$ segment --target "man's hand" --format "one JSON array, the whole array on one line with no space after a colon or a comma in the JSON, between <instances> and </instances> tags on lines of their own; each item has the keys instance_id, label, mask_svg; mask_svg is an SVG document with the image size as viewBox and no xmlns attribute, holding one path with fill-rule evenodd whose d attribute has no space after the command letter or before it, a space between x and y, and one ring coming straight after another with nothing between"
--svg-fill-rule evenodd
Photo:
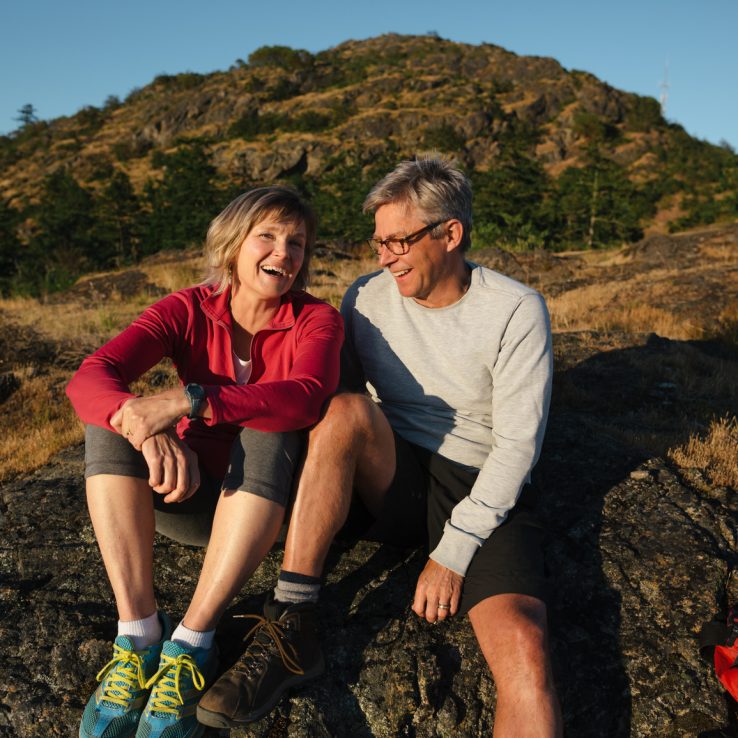
<instances>
[{"instance_id":1,"label":"man's hand","mask_svg":"<svg viewBox=\"0 0 738 738\"><path fill-rule=\"evenodd\" d=\"M181 388L177 388L150 396L127 400L111 419L111 426L127 439L137 450L142 450L142 445L146 439L156 434L168 430L190 411L190 405Z\"/></svg>"},{"instance_id":2,"label":"man's hand","mask_svg":"<svg viewBox=\"0 0 738 738\"><path fill-rule=\"evenodd\" d=\"M163 500L168 503L181 502L193 495L200 485L200 476L197 455L171 430L163 433L157 433L144 440L141 450L149 469L149 484L158 494L166 495Z\"/></svg>"},{"instance_id":3,"label":"man's hand","mask_svg":"<svg viewBox=\"0 0 738 738\"><path fill-rule=\"evenodd\" d=\"M417 582L412 609L417 615L432 623L457 614L464 577L430 559L429 559Z\"/></svg>"}]
</instances>

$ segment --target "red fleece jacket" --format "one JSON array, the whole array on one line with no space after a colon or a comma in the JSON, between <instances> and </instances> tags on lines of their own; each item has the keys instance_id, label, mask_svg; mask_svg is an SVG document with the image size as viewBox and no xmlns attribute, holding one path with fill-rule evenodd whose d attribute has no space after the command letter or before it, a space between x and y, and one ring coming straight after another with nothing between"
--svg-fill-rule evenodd
<instances>
[{"instance_id":1,"label":"red fleece jacket","mask_svg":"<svg viewBox=\"0 0 738 738\"><path fill-rule=\"evenodd\" d=\"M252 372L248 385L237 385L233 366L231 334L232 322L229 306L230 290L214 296L214 286L196 286L172 294L150 307L123 332L85 359L67 387L67 394L82 422L111 429L110 419L127 399L137 396L129 390L130 384L164 357L171 358L182 383L196 382L204 386L212 411L212 419L181 420L176 431L197 454L206 470L216 478L221 478L226 471L231 443L243 425L263 431L284 431L305 428L317 422L323 403L336 389L339 376L339 354L343 339L341 315L331 306L301 291L287 292L273 320L253 337L251 348Z\"/></svg>"}]
</instances>

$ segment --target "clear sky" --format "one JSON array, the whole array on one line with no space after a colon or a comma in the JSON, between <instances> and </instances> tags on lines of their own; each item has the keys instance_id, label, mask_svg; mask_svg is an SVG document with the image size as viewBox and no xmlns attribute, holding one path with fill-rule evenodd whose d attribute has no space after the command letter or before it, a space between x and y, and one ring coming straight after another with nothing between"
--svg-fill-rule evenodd
<instances>
[{"instance_id":1,"label":"clear sky","mask_svg":"<svg viewBox=\"0 0 738 738\"><path fill-rule=\"evenodd\" d=\"M617 88L659 98L668 65L667 118L684 126L690 134L717 143L724 140L738 149L738 0L444 0L375 0L360 2L349 0L261 0L7 0L0 5L0 130L4 134L18 126L15 120L19 107L30 102L44 119L71 114L86 105L101 105L109 94L123 98L132 88L143 86L160 73L205 72L225 69L260 46L279 44L318 52L349 39L362 39L388 32L422 34L433 30L446 39L470 43L491 42L519 54L555 57L565 68L587 70Z\"/></svg>"}]
</instances>

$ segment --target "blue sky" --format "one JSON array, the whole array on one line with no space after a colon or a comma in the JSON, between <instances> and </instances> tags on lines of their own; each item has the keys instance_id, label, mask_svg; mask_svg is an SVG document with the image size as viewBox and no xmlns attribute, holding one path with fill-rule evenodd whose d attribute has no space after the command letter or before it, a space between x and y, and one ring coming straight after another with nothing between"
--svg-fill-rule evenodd
<instances>
[{"instance_id":1,"label":"blue sky","mask_svg":"<svg viewBox=\"0 0 738 738\"><path fill-rule=\"evenodd\" d=\"M723 140L738 148L738 56L735 39L738 22L738 0L609 0L459 0L440 2L429 0L375 0L358 3L334 0L260 2L228 0L115 0L4 0L0 13L0 132L6 133L19 125L14 119L23 103L33 103L42 119L71 114L86 105L100 105L109 94L124 97L132 88L145 85L159 73L207 72L226 68L260 46L278 44L318 51L351 39L361 39L389 32L414 34L434 31L448 39L470 43L490 42L519 54L555 57L566 69L583 69L618 88L658 98L668 63L667 118L684 126L690 134L717 143Z\"/></svg>"}]
</instances>

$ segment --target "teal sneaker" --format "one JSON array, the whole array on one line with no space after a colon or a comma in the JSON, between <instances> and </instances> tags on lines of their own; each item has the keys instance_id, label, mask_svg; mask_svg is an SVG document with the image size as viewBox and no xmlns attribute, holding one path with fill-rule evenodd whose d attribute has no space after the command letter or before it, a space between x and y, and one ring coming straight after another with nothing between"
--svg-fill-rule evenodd
<instances>
[{"instance_id":1,"label":"teal sneaker","mask_svg":"<svg viewBox=\"0 0 738 738\"><path fill-rule=\"evenodd\" d=\"M217 667L217 649L189 648L177 642L167 641L163 647L158 671L150 678L146 685L152 690L140 721L136 738L199 738L206 728L196 720L196 707L205 690L213 680Z\"/></svg>"},{"instance_id":2,"label":"teal sneaker","mask_svg":"<svg viewBox=\"0 0 738 738\"><path fill-rule=\"evenodd\" d=\"M147 682L156 673L164 641L170 637L172 632L171 621L165 613L159 612L163 635L162 640L146 649L136 651L128 636L117 636L113 648L113 657L98 674L97 678L100 683L86 705L79 730L79 738L133 738L150 693Z\"/></svg>"}]
</instances>

